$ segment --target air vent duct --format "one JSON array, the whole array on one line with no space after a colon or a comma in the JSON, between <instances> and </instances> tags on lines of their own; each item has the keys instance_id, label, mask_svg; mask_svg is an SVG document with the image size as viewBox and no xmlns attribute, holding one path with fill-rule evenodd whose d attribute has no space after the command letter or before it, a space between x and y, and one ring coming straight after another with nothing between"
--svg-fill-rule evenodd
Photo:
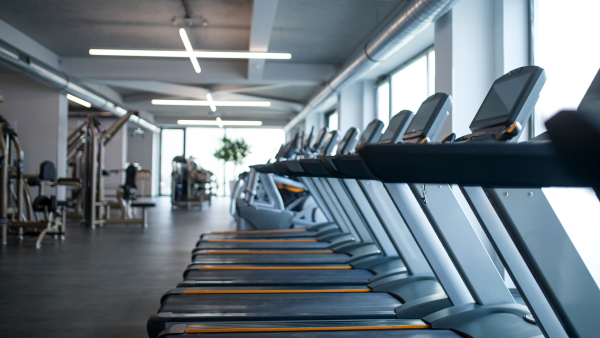
<instances>
[{"instance_id":1,"label":"air vent duct","mask_svg":"<svg viewBox=\"0 0 600 338\"><path fill-rule=\"evenodd\" d=\"M332 78L322 90L318 92L302 110L283 128L286 132L290 130L307 116L313 110L333 94L356 82L379 62L386 60L403 46L427 27L449 11L459 0L410 0L397 8L394 12L366 42L346 60L340 69Z\"/></svg>"}]
</instances>

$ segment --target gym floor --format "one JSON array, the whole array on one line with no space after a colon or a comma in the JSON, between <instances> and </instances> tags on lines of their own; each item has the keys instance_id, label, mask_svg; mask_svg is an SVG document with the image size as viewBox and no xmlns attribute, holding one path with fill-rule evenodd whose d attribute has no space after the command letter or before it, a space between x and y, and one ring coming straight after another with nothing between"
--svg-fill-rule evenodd
<instances>
[{"instance_id":1,"label":"gym floor","mask_svg":"<svg viewBox=\"0 0 600 338\"><path fill-rule=\"evenodd\" d=\"M181 281L184 269L190 263L191 251L201 233L219 230L235 230L235 224L228 211L230 199L222 197L213 198L212 207L205 204L204 209L171 209L170 197L154 198L158 206L149 209L149 227L145 229L133 224L126 225L112 224L94 230L81 227L78 221L73 220L68 223L66 240L61 242L48 238L44 239L42 247L38 250L34 249L35 237L26 237L21 243L14 237L9 237L8 244L1 249L0 260L0 337L146 337L146 322L149 316L158 310L160 296Z\"/></svg>"}]
</instances>

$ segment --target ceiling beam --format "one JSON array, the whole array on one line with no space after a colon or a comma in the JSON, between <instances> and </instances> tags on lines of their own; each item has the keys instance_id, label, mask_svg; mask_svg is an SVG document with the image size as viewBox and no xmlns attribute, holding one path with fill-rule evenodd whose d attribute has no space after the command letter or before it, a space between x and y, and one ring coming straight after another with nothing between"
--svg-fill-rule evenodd
<instances>
[{"instance_id":1,"label":"ceiling beam","mask_svg":"<svg viewBox=\"0 0 600 338\"><path fill-rule=\"evenodd\" d=\"M206 94L210 92L208 89L197 87L158 81L122 80L100 80L101 83L111 86L161 94L176 97L187 98L201 100L206 100ZM271 103L271 107L265 107L265 109L272 109L299 112L304 106L297 103L273 99L268 99ZM216 100L263 100L265 99L249 95L231 93L214 93L213 98Z\"/></svg>"},{"instance_id":2,"label":"ceiling beam","mask_svg":"<svg viewBox=\"0 0 600 338\"><path fill-rule=\"evenodd\" d=\"M250 51L255 52L267 52L270 40L278 4L278 0L254 0L252 16L252 22L249 47ZM265 63L265 59L253 59L248 61L248 67L247 76L249 81L257 80L261 80Z\"/></svg>"},{"instance_id":3,"label":"ceiling beam","mask_svg":"<svg viewBox=\"0 0 600 338\"><path fill-rule=\"evenodd\" d=\"M69 74L83 80L119 79L155 81L186 83L197 85L232 84L257 85L276 84L303 85L319 85L327 81L335 72L335 65L323 64L310 64L292 63L288 61L267 61L264 66L262 79L250 81L247 77L247 60L219 60L207 59L202 61L202 73L197 74L191 69L189 60L184 60L163 58L159 59L155 58L98 57L72 57L63 58L62 69Z\"/></svg>"}]
</instances>

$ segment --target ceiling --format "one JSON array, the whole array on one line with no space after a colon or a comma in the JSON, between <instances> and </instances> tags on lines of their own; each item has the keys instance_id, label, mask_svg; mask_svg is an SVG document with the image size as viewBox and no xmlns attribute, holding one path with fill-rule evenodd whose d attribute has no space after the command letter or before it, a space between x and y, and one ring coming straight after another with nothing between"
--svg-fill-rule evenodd
<instances>
[{"instance_id":1,"label":"ceiling","mask_svg":"<svg viewBox=\"0 0 600 338\"><path fill-rule=\"evenodd\" d=\"M0 0L0 18L59 55L65 72L95 86L107 85L126 106L151 113L158 124L168 125L180 118L213 118L208 107L176 107L151 105L150 100L154 98L187 98L204 100L206 92L211 92L216 100L272 100L271 108L238 108L218 109L223 118L268 120L268 125L283 125L293 117L351 53L368 37L403 0L256 0L187 0L195 25L187 29L194 49L245 51L264 48L258 41L266 41L269 52L287 52L292 54L292 60L257 60L258 66L246 60L199 59L202 71L199 75L194 72L189 59L106 57L88 55L89 48L129 49L183 50L177 27L172 24L173 16L182 21L186 11L182 0L112 0L92 1L70 0ZM264 34L256 27L269 27ZM276 14L269 19L269 9ZM207 27L201 24L207 19Z\"/></svg>"}]
</instances>

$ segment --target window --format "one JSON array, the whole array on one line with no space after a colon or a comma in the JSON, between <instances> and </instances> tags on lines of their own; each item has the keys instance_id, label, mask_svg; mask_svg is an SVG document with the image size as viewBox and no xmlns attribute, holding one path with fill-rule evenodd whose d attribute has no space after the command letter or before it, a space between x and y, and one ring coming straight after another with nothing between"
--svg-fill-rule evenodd
<instances>
[{"instance_id":1,"label":"window","mask_svg":"<svg viewBox=\"0 0 600 338\"><path fill-rule=\"evenodd\" d=\"M389 81L387 78L377 86L376 98L377 102L377 118L383 122L386 127L390 119L390 86Z\"/></svg>"},{"instance_id":2,"label":"window","mask_svg":"<svg viewBox=\"0 0 600 338\"><path fill-rule=\"evenodd\" d=\"M394 115L402 110L407 109L416 112L422 103L430 94L430 78L428 70L429 63L428 58L428 52L409 63L391 76L391 110Z\"/></svg>"},{"instance_id":3,"label":"window","mask_svg":"<svg viewBox=\"0 0 600 338\"><path fill-rule=\"evenodd\" d=\"M578 0L570 1L566 7L564 3L553 1L545 1L537 0L534 4L535 9L534 16L533 38L534 44L534 64L544 68L547 76L547 80L536 107L534 130L536 136L546 131L544 122L562 109L576 109L600 66L600 49L595 41L600 30L600 22L597 18L600 8L600 1Z\"/></svg>"},{"instance_id":4,"label":"window","mask_svg":"<svg viewBox=\"0 0 600 338\"><path fill-rule=\"evenodd\" d=\"M339 127L339 116L337 111L332 111L330 112L325 114L326 124L328 129L331 130L337 130Z\"/></svg>"},{"instance_id":5,"label":"window","mask_svg":"<svg viewBox=\"0 0 600 338\"><path fill-rule=\"evenodd\" d=\"M391 117L401 111L407 109L416 113L421 104L426 98L435 93L435 53L433 47L427 50L403 65L386 77L383 81L379 82L376 88L376 97L377 113L378 119L382 120L386 125Z\"/></svg>"},{"instance_id":6,"label":"window","mask_svg":"<svg viewBox=\"0 0 600 338\"><path fill-rule=\"evenodd\" d=\"M198 164L204 169L212 172L218 185L218 190L217 194L222 195L225 193L229 194L230 181L237 180L238 175L243 172L249 170L249 165L265 163L269 159L275 148L279 148L284 141L284 133L282 129L259 128L186 128L186 156L193 156ZM215 158L214 153L222 146L221 139L225 136L231 140L243 139L250 147L250 153L241 165L235 165L231 162L224 166L223 162Z\"/></svg>"},{"instance_id":7,"label":"window","mask_svg":"<svg viewBox=\"0 0 600 338\"><path fill-rule=\"evenodd\" d=\"M184 129L162 129L161 134L160 172L159 194L164 195L171 195L171 188L172 161L174 157L184 155Z\"/></svg>"},{"instance_id":8,"label":"window","mask_svg":"<svg viewBox=\"0 0 600 338\"><path fill-rule=\"evenodd\" d=\"M544 123L555 114L564 109L576 109L600 67L600 50L596 44L600 23L597 18L600 7L600 1L572 0L565 6L565 2L534 0L533 49L534 64L545 69L547 79L536 107L534 118L534 134L538 135L546 131ZM544 193L597 284L600 285L600 249L597 244L600 240L600 232L595 222L600 216L600 206L597 196L591 189L573 188L544 188Z\"/></svg>"}]
</instances>

